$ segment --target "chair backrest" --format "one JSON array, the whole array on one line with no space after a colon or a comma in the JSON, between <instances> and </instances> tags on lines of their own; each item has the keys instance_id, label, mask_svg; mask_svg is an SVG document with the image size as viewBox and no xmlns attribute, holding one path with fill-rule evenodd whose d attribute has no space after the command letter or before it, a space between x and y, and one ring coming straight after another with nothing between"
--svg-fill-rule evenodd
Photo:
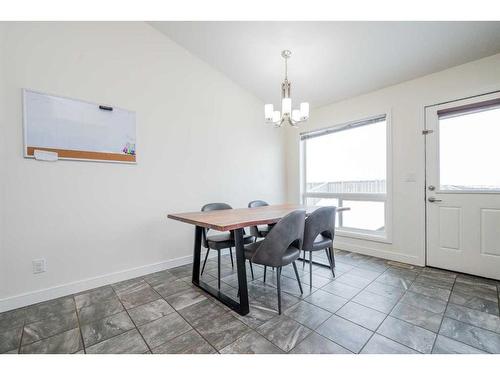
<instances>
[{"instance_id":1,"label":"chair backrest","mask_svg":"<svg viewBox=\"0 0 500 375\"><path fill-rule=\"evenodd\" d=\"M322 207L317 209L307 217L305 221L304 236L302 249L306 250L311 250L315 239L320 234L327 238L334 240L336 212L336 207Z\"/></svg>"},{"instance_id":2,"label":"chair backrest","mask_svg":"<svg viewBox=\"0 0 500 375\"><path fill-rule=\"evenodd\" d=\"M248 208L252 208L259 207L268 206L270 205L266 202L262 200L255 200L248 203ZM259 237L259 233L258 228L257 226L254 226L250 227L250 234L255 237Z\"/></svg>"},{"instance_id":3,"label":"chair backrest","mask_svg":"<svg viewBox=\"0 0 500 375\"><path fill-rule=\"evenodd\" d=\"M266 206L270 205L266 202L262 200L255 200L248 203L248 207L250 208Z\"/></svg>"},{"instance_id":4,"label":"chair backrest","mask_svg":"<svg viewBox=\"0 0 500 375\"><path fill-rule=\"evenodd\" d=\"M304 231L305 211L301 210L296 210L287 215L275 224L269 233L262 242L252 259L255 263L278 267L282 266L282 259L285 252L292 245L298 249L301 249Z\"/></svg>"},{"instance_id":5,"label":"chair backrest","mask_svg":"<svg viewBox=\"0 0 500 375\"><path fill-rule=\"evenodd\" d=\"M232 209L232 208L229 204L223 203L208 203L210 204L205 204L201 209L202 212L213 211L219 210ZM204 227L202 234L203 246L208 249L207 235L208 229Z\"/></svg>"}]
</instances>

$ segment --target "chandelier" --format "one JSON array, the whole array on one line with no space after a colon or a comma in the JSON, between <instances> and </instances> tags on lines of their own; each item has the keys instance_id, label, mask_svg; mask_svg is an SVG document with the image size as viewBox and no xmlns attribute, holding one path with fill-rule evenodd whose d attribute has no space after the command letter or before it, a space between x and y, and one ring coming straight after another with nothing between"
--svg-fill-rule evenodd
<instances>
[{"instance_id":1,"label":"chandelier","mask_svg":"<svg viewBox=\"0 0 500 375\"><path fill-rule=\"evenodd\" d=\"M300 109L292 109L292 102L290 96L290 89L291 85L287 76L287 62L291 55L291 51L287 50L283 50L280 55L284 58L285 66L285 78L281 85L282 89L282 94L281 111L277 110L275 112L273 104L265 104L264 111L265 109L265 119L266 123L273 124L277 127L281 127L285 123L295 127L300 123L306 121L309 117L309 103L306 102L300 103Z\"/></svg>"}]
</instances>

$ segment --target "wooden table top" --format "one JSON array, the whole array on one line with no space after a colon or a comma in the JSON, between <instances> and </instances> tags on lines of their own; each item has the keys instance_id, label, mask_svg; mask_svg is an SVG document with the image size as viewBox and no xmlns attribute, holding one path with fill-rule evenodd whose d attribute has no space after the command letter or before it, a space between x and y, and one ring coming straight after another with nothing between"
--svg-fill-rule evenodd
<instances>
[{"instance_id":1,"label":"wooden table top","mask_svg":"<svg viewBox=\"0 0 500 375\"><path fill-rule=\"evenodd\" d=\"M310 206L291 204L283 204L281 205L272 205L253 208L241 208L201 212L191 212L185 213L169 214L168 218L202 227L209 228L220 231L227 231L251 226L276 223L283 217L295 210L305 210L307 215L319 208L318 206ZM344 211L349 210L349 207L340 207L336 211Z\"/></svg>"}]
</instances>

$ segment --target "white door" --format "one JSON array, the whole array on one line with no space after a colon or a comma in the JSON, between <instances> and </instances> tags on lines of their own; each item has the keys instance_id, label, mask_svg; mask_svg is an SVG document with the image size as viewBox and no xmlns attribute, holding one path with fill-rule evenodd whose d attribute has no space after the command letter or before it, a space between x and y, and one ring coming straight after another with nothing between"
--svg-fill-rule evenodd
<instances>
[{"instance_id":1,"label":"white door","mask_svg":"<svg viewBox=\"0 0 500 375\"><path fill-rule=\"evenodd\" d=\"M426 198L427 232L427 265L500 280L500 93L496 93L434 106L426 108Z\"/></svg>"}]
</instances>

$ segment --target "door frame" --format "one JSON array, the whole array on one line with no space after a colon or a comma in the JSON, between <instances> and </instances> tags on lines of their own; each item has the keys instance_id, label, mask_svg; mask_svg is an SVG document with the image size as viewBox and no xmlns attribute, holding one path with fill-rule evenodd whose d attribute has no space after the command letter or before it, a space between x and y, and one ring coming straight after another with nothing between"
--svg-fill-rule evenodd
<instances>
[{"instance_id":1,"label":"door frame","mask_svg":"<svg viewBox=\"0 0 500 375\"><path fill-rule=\"evenodd\" d=\"M468 96L467 97L457 98L433 104L424 105L423 110L423 128L421 134L424 138L424 187L423 185L424 193L424 198L423 202L424 206L424 258L425 266L428 267L428 254L429 250L427 225L428 223L427 200L428 196L427 181L427 157L428 139L425 132L430 129L428 129L427 108L433 107L452 103L465 100L469 100L489 95L496 94L500 94L500 89L495 90L486 92Z\"/></svg>"}]
</instances>

